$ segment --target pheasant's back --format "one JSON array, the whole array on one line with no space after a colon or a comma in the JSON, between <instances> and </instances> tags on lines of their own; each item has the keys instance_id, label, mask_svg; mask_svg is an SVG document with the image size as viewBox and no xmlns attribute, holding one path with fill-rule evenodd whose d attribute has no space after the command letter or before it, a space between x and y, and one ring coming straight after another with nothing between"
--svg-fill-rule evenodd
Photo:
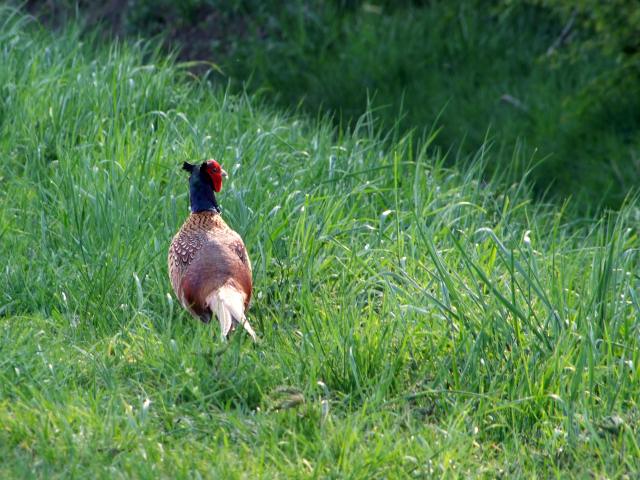
<instances>
[{"instance_id":1,"label":"pheasant's back","mask_svg":"<svg viewBox=\"0 0 640 480\"><path fill-rule=\"evenodd\" d=\"M239 235L229 228L218 213L206 211L191 214L174 237L169 248L168 261L169 272L172 286L183 306L204 320L208 320L210 313L206 304L206 298L211 292L232 281L245 292L247 304L251 293L251 269L244 245Z\"/></svg>"}]
</instances>

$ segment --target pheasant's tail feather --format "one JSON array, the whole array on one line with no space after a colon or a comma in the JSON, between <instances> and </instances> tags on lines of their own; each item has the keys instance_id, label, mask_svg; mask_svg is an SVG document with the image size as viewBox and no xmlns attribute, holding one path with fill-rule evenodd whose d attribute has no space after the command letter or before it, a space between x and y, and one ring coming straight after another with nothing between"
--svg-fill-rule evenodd
<instances>
[{"instance_id":1,"label":"pheasant's tail feather","mask_svg":"<svg viewBox=\"0 0 640 480\"><path fill-rule=\"evenodd\" d=\"M207 302L212 312L215 313L220 323L222 337L226 338L232 329L239 324L247 331L254 341L257 341L257 337L244 314L244 305L245 295L233 286L229 285L224 285L207 297Z\"/></svg>"}]
</instances>

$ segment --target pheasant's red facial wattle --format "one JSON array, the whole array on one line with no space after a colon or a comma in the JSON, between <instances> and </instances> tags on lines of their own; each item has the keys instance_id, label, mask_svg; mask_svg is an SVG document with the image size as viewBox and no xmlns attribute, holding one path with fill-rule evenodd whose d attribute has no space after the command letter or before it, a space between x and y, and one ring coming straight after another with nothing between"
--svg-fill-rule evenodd
<instances>
[{"instance_id":1,"label":"pheasant's red facial wattle","mask_svg":"<svg viewBox=\"0 0 640 480\"><path fill-rule=\"evenodd\" d=\"M218 162L214 160L210 160L206 162L207 166L207 171L212 181L213 187L215 192L221 192L223 177L227 176L226 172L222 168Z\"/></svg>"},{"instance_id":2,"label":"pheasant's red facial wattle","mask_svg":"<svg viewBox=\"0 0 640 480\"><path fill-rule=\"evenodd\" d=\"M222 179L221 175L213 174L212 176L212 180L215 192L220 192L220 191L222 187Z\"/></svg>"}]
</instances>

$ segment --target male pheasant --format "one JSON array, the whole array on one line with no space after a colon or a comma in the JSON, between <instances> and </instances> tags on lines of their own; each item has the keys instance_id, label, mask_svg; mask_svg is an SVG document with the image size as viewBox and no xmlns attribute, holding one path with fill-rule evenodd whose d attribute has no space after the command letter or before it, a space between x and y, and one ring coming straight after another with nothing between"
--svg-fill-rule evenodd
<instances>
[{"instance_id":1,"label":"male pheasant","mask_svg":"<svg viewBox=\"0 0 640 480\"><path fill-rule=\"evenodd\" d=\"M226 338L237 325L242 325L255 342L257 336L245 317L245 309L248 307L252 291L252 273L250 261L241 237L224 222L214 192L221 192L223 177L228 176L216 160L209 160L199 165L193 165L184 161L183 169L190 173L190 203L191 213L171 242L168 254L168 264L171 283L174 291L181 303L194 317L208 324L215 313L220 324L222 337Z\"/></svg>"}]
</instances>

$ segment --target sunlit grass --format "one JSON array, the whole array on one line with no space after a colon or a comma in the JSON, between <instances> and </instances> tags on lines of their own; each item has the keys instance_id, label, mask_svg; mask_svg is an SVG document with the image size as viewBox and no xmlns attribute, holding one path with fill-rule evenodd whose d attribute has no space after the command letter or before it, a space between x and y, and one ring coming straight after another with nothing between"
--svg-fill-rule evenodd
<instances>
[{"instance_id":1,"label":"sunlit grass","mask_svg":"<svg viewBox=\"0 0 640 480\"><path fill-rule=\"evenodd\" d=\"M389 146L363 117L355 135L338 134L329 124L283 115L249 97L230 95L160 59L149 46L86 45L71 30L57 40L5 9L0 10L0 158L0 255L3 261L0 293L0 477L194 477L196 473L213 478L335 477L364 478L487 476L632 475L638 471L638 316L638 225L640 210L635 199L619 212L595 221L569 222L558 209L532 203L525 185L482 176L492 151L481 151L471 169L446 168L438 151L405 138ZM249 315L261 339L256 346L240 334L221 344L214 326L196 324L171 295L166 269L167 244L187 214L187 182L180 162L215 156L231 175L219 198L227 221L243 235L254 265L255 297Z\"/></svg>"}]
</instances>

